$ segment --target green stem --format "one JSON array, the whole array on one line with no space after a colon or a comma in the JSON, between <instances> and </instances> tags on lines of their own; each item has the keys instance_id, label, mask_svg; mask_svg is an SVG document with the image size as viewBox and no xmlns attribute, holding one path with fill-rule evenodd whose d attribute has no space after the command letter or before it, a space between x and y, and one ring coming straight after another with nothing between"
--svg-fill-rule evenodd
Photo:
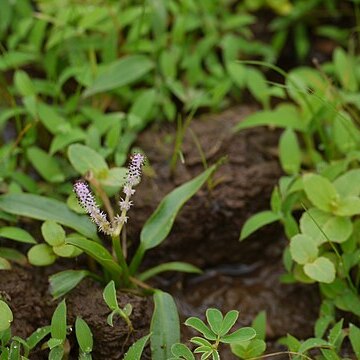
<instances>
[{"instance_id":1,"label":"green stem","mask_svg":"<svg viewBox=\"0 0 360 360\"><path fill-rule=\"evenodd\" d=\"M112 239L112 244L117 260L123 271L123 275L124 285L125 287L129 285L130 281L129 280L129 269L124 256L121 245L119 236L113 236Z\"/></svg>"},{"instance_id":2,"label":"green stem","mask_svg":"<svg viewBox=\"0 0 360 360\"><path fill-rule=\"evenodd\" d=\"M145 253L145 249L143 247L141 243L140 244L130 264L129 270L131 275L134 275L138 269Z\"/></svg>"}]
</instances>

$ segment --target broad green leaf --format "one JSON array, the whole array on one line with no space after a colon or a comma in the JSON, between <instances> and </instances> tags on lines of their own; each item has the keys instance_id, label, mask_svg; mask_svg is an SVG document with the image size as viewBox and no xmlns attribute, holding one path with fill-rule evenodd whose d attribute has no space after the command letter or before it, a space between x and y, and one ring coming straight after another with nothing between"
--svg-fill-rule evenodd
<instances>
[{"instance_id":1,"label":"broad green leaf","mask_svg":"<svg viewBox=\"0 0 360 360\"><path fill-rule=\"evenodd\" d=\"M70 124L56 111L54 107L38 101L37 106L38 116L40 120L46 128L50 133L55 135L60 133L67 132L70 128Z\"/></svg>"},{"instance_id":2,"label":"broad green leaf","mask_svg":"<svg viewBox=\"0 0 360 360\"><path fill-rule=\"evenodd\" d=\"M105 177L99 179L101 184L104 186L116 187L117 189L121 187L125 184L127 172L127 169L125 168L114 167L109 170Z\"/></svg>"},{"instance_id":3,"label":"broad green leaf","mask_svg":"<svg viewBox=\"0 0 360 360\"><path fill-rule=\"evenodd\" d=\"M123 360L141 360L141 357L146 344L148 341L151 334L149 334L137 340L129 349L125 355Z\"/></svg>"},{"instance_id":4,"label":"broad green leaf","mask_svg":"<svg viewBox=\"0 0 360 360\"><path fill-rule=\"evenodd\" d=\"M215 334L219 335L220 332L222 327L223 320L223 316L221 312L217 309L213 308L210 308L206 310L206 315L207 321L211 329Z\"/></svg>"},{"instance_id":5,"label":"broad green leaf","mask_svg":"<svg viewBox=\"0 0 360 360\"><path fill-rule=\"evenodd\" d=\"M354 324L350 323L349 330L349 337L351 344L352 347L357 359L359 359L360 357L360 329L356 326Z\"/></svg>"},{"instance_id":6,"label":"broad green leaf","mask_svg":"<svg viewBox=\"0 0 360 360\"><path fill-rule=\"evenodd\" d=\"M355 170L350 170L348 171L344 174L336 179L333 183L337 191L341 197L355 196L359 196L360 194L360 169L353 169Z\"/></svg>"},{"instance_id":7,"label":"broad green leaf","mask_svg":"<svg viewBox=\"0 0 360 360\"><path fill-rule=\"evenodd\" d=\"M174 190L165 196L155 211L146 222L141 231L140 239L144 250L148 250L157 246L167 237L173 225L177 214L181 208L201 187L214 172L218 166L214 165L195 178L187 182Z\"/></svg>"},{"instance_id":8,"label":"broad green leaf","mask_svg":"<svg viewBox=\"0 0 360 360\"><path fill-rule=\"evenodd\" d=\"M314 332L316 337L321 338L324 336L326 331L334 319L332 316L326 315L321 315L321 317L320 317L316 320L314 328Z\"/></svg>"},{"instance_id":9,"label":"broad green leaf","mask_svg":"<svg viewBox=\"0 0 360 360\"><path fill-rule=\"evenodd\" d=\"M360 300L358 294L356 294L352 291L346 288L343 292L338 295L335 299L335 306L342 310L351 312L356 315L360 317Z\"/></svg>"},{"instance_id":10,"label":"broad green leaf","mask_svg":"<svg viewBox=\"0 0 360 360\"><path fill-rule=\"evenodd\" d=\"M50 146L49 153L51 155L55 154L58 151L64 149L70 144L77 142L82 141L86 139L86 135L84 131L78 128L72 128L68 131L63 133L57 134L54 136Z\"/></svg>"},{"instance_id":11,"label":"broad green leaf","mask_svg":"<svg viewBox=\"0 0 360 360\"><path fill-rule=\"evenodd\" d=\"M83 251L76 247L65 243L58 246L53 246L53 250L55 254L61 257L71 258L80 255L82 252Z\"/></svg>"},{"instance_id":12,"label":"broad green leaf","mask_svg":"<svg viewBox=\"0 0 360 360\"><path fill-rule=\"evenodd\" d=\"M293 129L287 128L283 133L280 138L279 145L279 150L280 160L282 167L286 173L291 175L298 174L300 169L301 163L301 151L299 146L297 137Z\"/></svg>"},{"instance_id":13,"label":"broad green leaf","mask_svg":"<svg viewBox=\"0 0 360 360\"><path fill-rule=\"evenodd\" d=\"M305 264L313 261L317 258L318 254L318 248L316 242L310 237L306 235L302 234L297 234L291 239L290 244L290 252L292 257L297 263L301 264Z\"/></svg>"},{"instance_id":14,"label":"broad green leaf","mask_svg":"<svg viewBox=\"0 0 360 360\"><path fill-rule=\"evenodd\" d=\"M328 283L330 283L334 281L335 277L335 267L333 263L328 259L324 257L318 257L314 262L305 264L304 267L304 271L306 275L307 275L311 278L319 282Z\"/></svg>"},{"instance_id":15,"label":"broad green leaf","mask_svg":"<svg viewBox=\"0 0 360 360\"><path fill-rule=\"evenodd\" d=\"M49 244L38 244L34 246L29 250L27 254L29 262L33 265L38 266L46 266L50 265L54 263L56 259L56 256L53 251L51 246L47 245Z\"/></svg>"},{"instance_id":16,"label":"broad green leaf","mask_svg":"<svg viewBox=\"0 0 360 360\"><path fill-rule=\"evenodd\" d=\"M49 220L43 223L41 227L41 231L44 238L47 243L52 246L59 246L63 244L64 244L65 240L66 234L63 228L57 223L53 221Z\"/></svg>"},{"instance_id":17,"label":"broad green leaf","mask_svg":"<svg viewBox=\"0 0 360 360\"><path fill-rule=\"evenodd\" d=\"M249 327L244 327L239 329L228 335L226 335L221 338L221 342L226 343L228 344L241 342L250 340L254 338L255 338L256 334L255 330L253 328Z\"/></svg>"},{"instance_id":18,"label":"broad green leaf","mask_svg":"<svg viewBox=\"0 0 360 360\"><path fill-rule=\"evenodd\" d=\"M69 227L90 238L98 241L96 230L96 226L91 222L87 216L80 216L69 210L69 208L63 203L57 200L50 198L36 195L23 193L21 194L9 194L0 196L0 209L9 213L17 215L45 221L46 220L52 220L65 226Z\"/></svg>"},{"instance_id":19,"label":"broad green leaf","mask_svg":"<svg viewBox=\"0 0 360 360\"><path fill-rule=\"evenodd\" d=\"M25 243L34 244L38 243L36 241L31 234L24 230L20 228L14 227L4 227L0 228L0 237L2 237L13 240Z\"/></svg>"},{"instance_id":20,"label":"broad green leaf","mask_svg":"<svg viewBox=\"0 0 360 360\"><path fill-rule=\"evenodd\" d=\"M237 310L232 310L225 314L219 334L221 336L223 336L229 332L230 330L234 325L237 319L238 319L239 313Z\"/></svg>"},{"instance_id":21,"label":"broad green leaf","mask_svg":"<svg viewBox=\"0 0 360 360\"><path fill-rule=\"evenodd\" d=\"M193 328L199 332L202 333L205 338L211 340L216 340L216 334L200 319L195 317L191 317L187 319L184 324Z\"/></svg>"},{"instance_id":22,"label":"broad green leaf","mask_svg":"<svg viewBox=\"0 0 360 360\"><path fill-rule=\"evenodd\" d=\"M245 83L247 79L246 73L247 69L245 65L237 63L238 62L232 61L228 63L227 62L226 67L227 71L229 74L231 80L241 89L245 86Z\"/></svg>"},{"instance_id":23,"label":"broad green leaf","mask_svg":"<svg viewBox=\"0 0 360 360\"><path fill-rule=\"evenodd\" d=\"M340 243L345 242L349 238L353 231L352 221L346 217L340 217L332 215L316 208L312 208L305 212L304 212L300 220L300 228L302 233L312 238L317 245L330 241Z\"/></svg>"},{"instance_id":24,"label":"broad green leaf","mask_svg":"<svg viewBox=\"0 0 360 360\"><path fill-rule=\"evenodd\" d=\"M90 275L90 272L86 270L65 270L52 275L49 278L50 288L50 292L55 299L63 296L74 288L86 277Z\"/></svg>"},{"instance_id":25,"label":"broad green leaf","mask_svg":"<svg viewBox=\"0 0 360 360\"><path fill-rule=\"evenodd\" d=\"M193 265L181 262L170 262L168 263L164 263L147 270L137 276L138 279L142 281L146 281L150 278L159 274L160 273L167 271L177 271L191 273L201 273L201 270Z\"/></svg>"},{"instance_id":26,"label":"broad green leaf","mask_svg":"<svg viewBox=\"0 0 360 360\"><path fill-rule=\"evenodd\" d=\"M180 341L180 329L179 318L176 305L171 295L156 289L154 296L154 310L150 326L151 336L151 348L152 358L158 360L168 360L171 356L171 349L172 345Z\"/></svg>"},{"instance_id":27,"label":"broad green leaf","mask_svg":"<svg viewBox=\"0 0 360 360\"><path fill-rule=\"evenodd\" d=\"M143 55L129 55L104 66L98 76L90 87L86 89L83 95L85 97L91 96L98 93L113 90L136 81L150 71L154 66L153 62L147 57Z\"/></svg>"},{"instance_id":28,"label":"broad green leaf","mask_svg":"<svg viewBox=\"0 0 360 360\"><path fill-rule=\"evenodd\" d=\"M234 127L234 131L239 131L241 130L258 126L273 126L283 128L290 128L301 131L305 128L300 117L300 115L297 109L294 105L287 104L279 106L274 110L270 111L258 111L252 114L243 120L238 124Z\"/></svg>"},{"instance_id":29,"label":"broad green leaf","mask_svg":"<svg viewBox=\"0 0 360 360\"><path fill-rule=\"evenodd\" d=\"M89 353L92 351L93 347L93 335L88 325L82 318L78 317L76 319L75 325L75 329L77 341L82 352L85 353Z\"/></svg>"},{"instance_id":30,"label":"broad green leaf","mask_svg":"<svg viewBox=\"0 0 360 360\"><path fill-rule=\"evenodd\" d=\"M254 339L244 344L240 343L239 344L235 343L231 344L231 351L236 355L242 359L248 359L260 357L265 351L266 349L266 342L260 339Z\"/></svg>"},{"instance_id":31,"label":"broad green leaf","mask_svg":"<svg viewBox=\"0 0 360 360\"><path fill-rule=\"evenodd\" d=\"M115 310L119 307L118 304L116 294L115 284L114 281L110 281L104 289L103 294L103 296L104 300L108 306L111 310Z\"/></svg>"},{"instance_id":32,"label":"broad green leaf","mask_svg":"<svg viewBox=\"0 0 360 360\"><path fill-rule=\"evenodd\" d=\"M343 323L343 318L336 323L330 331L328 337L328 341L336 348L338 348L340 344L344 338Z\"/></svg>"},{"instance_id":33,"label":"broad green leaf","mask_svg":"<svg viewBox=\"0 0 360 360\"><path fill-rule=\"evenodd\" d=\"M61 170L60 166L56 159L48 154L40 148L34 146L27 149L27 156L34 167L37 171L46 181L51 182L63 182L65 179L65 177Z\"/></svg>"},{"instance_id":34,"label":"broad green leaf","mask_svg":"<svg viewBox=\"0 0 360 360\"><path fill-rule=\"evenodd\" d=\"M339 195L336 190L335 186L327 179L319 175L313 174L308 174L303 177L304 190L308 198L315 206L324 211L329 212L333 212L338 206L339 199Z\"/></svg>"},{"instance_id":35,"label":"broad green leaf","mask_svg":"<svg viewBox=\"0 0 360 360\"><path fill-rule=\"evenodd\" d=\"M280 215L275 213L271 211L262 211L252 216L248 219L247 219L243 226L241 230L240 239L240 241L243 240L249 236L260 228L264 226L280 220Z\"/></svg>"},{"instance_id":36,"label":"broad green leaf","mask_svg":"<svg viewBox=\"0 0 360 360\"><path fill-rule=\"evenodd\" d=\"M26 339L26 343L28 344L30 350L36 347L36 345L48 335L50 334L51 330L51 326L45 326L40 328L39 328L35 331Z\"/></svg>"},{"instance_id":37,"label":"broad green leaf","mask_svg":"<svg viewBox=\"0 0 360 360\"><path fill-rule=\"evenodd\" d=\"M325 348L327 349L320 349L321 352L324 357L324 359L329 360L342 360L342 358L340 358L335 349L331 349Z\"/></svg>"},{"instance_id":38,"label":"broad green leaf","mask_svg":"<svg viewBox=\"0 0 360 360\"><path fill-rule=\"evenodd\" d=\"M91 148L87 146L80 144L71 144L68 149L68 154L69 160L73 167L83 176L87 171L92 171L96 177L102 178L106 178L109 170L107 165L104 159L101 155Z\"/></svg>"},{"instance_id":39,"label":"broad green leaf","mask_svg":"<svg viewBox=\"0 0 360 360\"><path fill-rule=\"evenodd\" d=\"M64 342L66 338L67 323L66 322L66 306L65 299L58 304L58 305L53 314L51 321L51 337L55 339L62 340L60 341Z\"/></svg>"},{"instance_id":40,"label":"broad green leaf","mask_svg":"<svg viewBox=\"0 0 360 360\"><path fill-rule=\"evenodd\" d=\"M338 202L336 207L333 211L334 214L341 216L351 216L360 214L360 197L356 196L347 196L349 197L341 198Z\"/></svg>"},{"instance_id":41,"label":"broad green leaf","mask_svg":"<svg viewBox=\"0 0 360 360\"><path fill-rule=\"evenodd\" d=\"M13 315L11 310L9 306L2 300L0 300L0 331L4 331L9 328L13 320Z\"/></svg>"},{"instance_id":42,"label":"broad green leaf","mask_svg":"<svg viewBox=\"0 0 360 360\"><path fill-rule=\"evenodd\" d=\"M122 272L121 267L116 263L111 255L105 247L96 242L87 239L81 238L68 238L66 239L66 243L73 245L81 249L99 263L105 268L118 278Z\"/></svg>"}]
</instances>

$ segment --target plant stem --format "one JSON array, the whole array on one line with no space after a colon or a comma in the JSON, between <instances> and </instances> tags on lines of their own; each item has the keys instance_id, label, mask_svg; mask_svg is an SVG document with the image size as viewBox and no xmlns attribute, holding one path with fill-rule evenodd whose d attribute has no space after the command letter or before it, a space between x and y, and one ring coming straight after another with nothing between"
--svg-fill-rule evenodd
<instances>
[{"instance_id":1,"label":"plant stem","mask_svg":"<svg viewBox=\"0 0 360 360\"><path fill-rule=\"evenodd\" d=\"M112 244L117 260L123 271L123 275L124 285L125 287L129 285L129 269L124 256L121 245L120 240L120 236L112 236Z\"/></svg>"}]
</instances>

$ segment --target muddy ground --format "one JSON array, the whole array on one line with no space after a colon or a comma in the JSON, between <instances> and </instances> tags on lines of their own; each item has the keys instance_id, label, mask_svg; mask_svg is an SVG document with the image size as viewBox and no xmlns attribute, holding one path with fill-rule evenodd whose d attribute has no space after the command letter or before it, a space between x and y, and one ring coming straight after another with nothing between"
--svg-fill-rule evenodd
<instances>
[{"instance_id":1,"label":"muddy ground","mask_svg":"<svg viewBox=\"0 0 360 360\"><path fill-rule=\"evenodd\" d=\"M268 318L267 332L270 349L277 350L276 339L289 333L301 338L311 337L313 324L317 316L319 301L316 287L310 286L280 284L278 278L283 271L281 255L286 242L279 226L270 226L260 231L242 243L238 241L240 229L246 219L258 211L268 208L271 191L281 174L276 151L279 132L264 128L252 129L235 134L231 131L235 124L256 109L249 107L236 107L222 113L193 120L182 147L184 163L179 161L175 171L171 173L168 162L172 154L175 129L168 125L156 125L142 134L137 145L143 149L153 170L153 176L145 176L136 192L127 230L130 241L135 245L143 224L166 193L200 173L203 169L200 152L205 154L208 164L212 164L225 155L228 159L218 170L213 180L216 185L211 191L205 186L186 204L177 219L169 238L158 248L148 252L142 268L168 261L187 261L205 270L202 275L166 274L153 280L151 284L170 292L175 297L182 320L190 316L203 316L207 307L217 307L224 312L234 308L240 311L239 325L248 325L259 311L266 310ZM132 303L134 310L132 321L136 331L127 342L127 328L121 319L116 320L113 329L105 323L109 312L103 301L100 286L88 279L66 297L70 324L78 315L86 320L94 334L94 359L121 359L130 342L148 333L153 304L151 298L117 293L120 304ZM74 259L46 269L18 268L12 271L1 271L0 290L8 299L14 313L13 334L26 337L38 327L49 324L56 304L49 295L46 275L65 268L81 268L82 263ZM47 359L47 351L39 349L30 359ZM225 350L221 353L223 360L236 359ZM186 340L193 334L184 328L182 337ZM77 359L77 351L74 346L70 354L70 359ZM74 343L73 333L70 337L70 345ZM201 150L195 145L201 143Z\"/></svg>"}]
</instances>

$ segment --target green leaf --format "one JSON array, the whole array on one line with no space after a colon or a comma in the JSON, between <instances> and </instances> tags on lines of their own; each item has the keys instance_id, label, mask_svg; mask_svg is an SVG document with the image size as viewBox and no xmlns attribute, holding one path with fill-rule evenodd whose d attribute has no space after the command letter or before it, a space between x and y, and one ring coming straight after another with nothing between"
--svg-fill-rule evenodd
<instances>
[{"instance_id":1,"label":"green leaf","mask_svg":"<svg viewBox=\"0 0 360 360\"><path fill-rule=\"evenodd\" d=\"M9 261L6 259L2 257L0 257L0 270L9 270L11 269L11 265Z\"/></svg>"},{"instance_id":2,"label":"green leaf","mask_svg":"<svg viewBox=\"0 0 360 360\"><path fill-rule=\"evenodd\" d=\"M90 238L98 241L96 230L96 226L91 222L87 216L80 216L69 210L67 205L57 200L46 197L30 194L21 193L23 194L9 194L0 196L0 208L8 213L45 221L46 220L52 220L65 226L69 227Z\"/></svg>"},{"instance_id":3,"label":"green leaf","mask_svg":"<svg viewBox=\"0 0 360 360\"><path fill-rule=\"evenodd\" d=\"M300 115L297 109L294 105L288 104L283 105L279 106L274 110L270 111L258 111L252 114L243 120L238 124L234 127L234 131L239 131L244 129L251 128L259 126L274 126L282 128L291 128L295 130L303 131L305 127L301 120Z\"/></svg>"},{"instance_id":4,"label":"green leaf","mask_svg":"<svg viewBox=\"0 0 360 360\"><path fill-rule=\"evenodd\" d=\"M150 71L154 66L153 62L147 57L143 55L129 55L104 66L103 67L100 73L91 86L84 92L83 96L86 97L91 96L98 93L116 89L123 86L133 83Z\"/></svg>"},{"instance_id":5,"label":"green leaf","mask_svg":"<svg viewBox=\"0 0 360 360\"><path fill-rule=\"evenodd\" d=\"M266 324L267 320L266 311L261 311L255 318L252 322L251 326L253 327L256 332L256 338L258 339L265 340L266 334Z\"/></svg>"},{"instance_id":6,"label":"green leaf","mask_svg":"<svg viewBox=\"0 0 360 360\"><path fill-rule=\"evenodd\" d=\"M66 306L65 299L58 304L58 305L53 314L51 321L51 336L53 339L57 339L62 341L62 343L65 341L66 337L66 331L67 327L66 320Z\"/></svg>"},{"instance_id":7,"label":"green leaf","mask_svg":"<svg viewBox=\"0 0 360 360\"><path fill-rule=\"evenodd\" d=\"M218 166L214 165L195 178L187 182L174 190L165 196L155 211L146 222L141 231L140 239L144 250L148 250L157 246L167 237L173 225L177 214L181 208L201 187L212 174Z\"/></svg>"},{"instance_id":8,"label":"green leaf","mask_svg":"<svg viewBox=\"0 0 360 360\"><path fill-rule=\"evenodd\" d=\"M223 320L219 334L221 336L223 336L227 334L234 325L239 316L239 312L235 310L231 310L225 315Z\"/></svg>"},{"instance_id":9,"label":"green leaf","mask_svg":"<svg viewBox=\"0 0 360 360\"><path fill-rule=\"evenodd\" d=\"M171 350L172 354L178 359L178 358L188 360L195 360L195 358L193 354L187 346L181 343L177 343L172 345Z\"/></svg>"},{"instance_id":10,"label":"green leaf","mask_svg":"<svg viewBox=\"0 0 360 360\"><path fill-rule=\"evenodd\" d=\"M324 211L329 212L333 212L338 206L339 199L339 195L336 190L333 184L327 179L319 175L313 174L306 174L303 178L304 189L308 198L315 206Z\"/></svg>"},{"instance_id":11,"label":"green leaf","mask_svg":"<svg viewBox=\"0 0 360 360\"><path fill-rule=\"evenodd\" d=\"M127 172L127 169L125 168L114 167L109 170L107 174L103 178L99 179L101 184L101 185L105 186L116 187L117 189L121 187L125 184Z\"/></svg>"},{"instance_id":12,"label":"green leaf","mask_svg":"<svg viewBox=\"0 0 360 360\"><path fill-rule=\"evenodd\" d=\"M123 360L141 360L141 356L143 352L145 346L151 334L149 334L137 340L129 349L125 355Z\"/></svg>"},{"instance_id":13,"label":"green leaf","mask_svg":"<svg viewBox=\"0 0 360 360\"><path fill-rule=\"evenodd\" d=\"M19 93L23 96L27 96L36 95L36 92L33 84L30 78L27 74L27 73L21 70L17 70L15 73L14 78L14 82L15 86Z\"/></svg>"},{"instance_id":14,"label":"green leaf","mask_svg":"<svg viewBox=\"0 0 360 360\"><path fill-rule=\"evenodd\" d=\"M90 275L90 272L86 270L65 270L52 275L49 277L50 287L50 292L55 299L63 296L74 288L86 277Z\"/></svg>"},{"instance_id":15,"label":"green leaf","mask_svg":"<svg viewBox=\"0 0 360 360\"><path fill-rule=\"evenodd\" d=\"M223 316L221 312L217 309L213 308L210 308L206 310L206 315L207 321L211 329L215 334L219 335L220 332L222 327L223 320Z\"/></svg>"},{"instance_id":16,"label":"green leaf","mask_svg":"<svg viewBox=\"0 0 360 360\"><path fill-rule=\"evenodd\" d=\"M103 294L104 301L105 301L108 306L111 310L115 310L119 308L117 300L116 293L115 284L113 280L111 281L110 281L104 289Z\"/></svg>"},{"instance_id":17,"label":"green leaf","mask_svg":"<svg viewBox=\"0 0 360 360\"><path fill-rule=\"evenodd\" d=\"M89 353L92 351L93 347L93 335L88 325L82 318L78 317L76 319L75 325L75 329L77 341L82 352L85 353Z\"/></svg>"},{"instance_id":18,"label":"green leaf","mask_svg":"<svg viewBox=\"0 0 360 360\"><path fill-rule=\"evenodd\" d=\"M13 315L11 310L9 306L2 300L0 300L0 331L4 331L8 329L10 327L13 320Z\"/></svg>"},{"instance_id":19,"label":"green leaf","mask_svg":"<svg viewBox=\"0 0 360 360\"><path fill-rule=\"evenodd\" d=\"M24 243L34 244L38 243L36 241L31 234L24 230L20 228L14 227L2 227L0 230L0 237L2 237Z\"/></svg>"},{"instance_id":20,"label":"green leaf","mask_svg":"<svg viewBox=\"0 0 360 360\"><path fill-rule=\"evenodd\" d=\"M339 243L343 243L349 238L353 231L352 223L350 219L345 217L340 217L332 215L316 208L311 208L303 214L300 220L300 228L302 233L312 238L317 245L330 241Z\"/></svg>"},{"instance_id":21,"label":"green leaf","mask_svg":"<svg viewBox=\"0 0 360 360\"><path fill-rule=\"evenodd\" d=\"M328 342L322 339L314 338L309 338L302 343L297 351L302 354L303 353L304 353L311 349L316 348L327 347L331 346Z\"/></svg>"},{"instance_id":22,"label":"green leaf","mask_svg":"<svg viewBox=\"0 0 360 360\"><path fill-rule=\"evenodd\" d=\"M340 82L345 90L348 90L352 92L356 91L358 89L358 85L355 77L353 71L355 66L353 57L345 52L341 47L337 47L334 52L333 56L333 60L335 67L337 77Z\"/></svg>"},{"instance_id":23,"label":"green leaf","mask_svg":"<svg viewBox=\"0 0 360 360\"><path fill-rule=\"evenodd\" d=\"M54 263L56 259L56 256L53 251L51 247L47 244L42 243L44 244L38 244L34 246L29 250L27 254L29 262L33 265L38 266L46 266L50 265Z\"/></svg>"},{"instance_id":24,"label":"green leaf","mask_svg":"<svg viewBox=\"0 0 360 360\"><path fill-rule=\"evenodd\" d=\"M238 343L231 344L231 351L236 355L242 359L248 359L260 357L265 351L266 349L266 342L260 339L254 339L246 343L241 344L243 343L236 344Z\"/></svg>"},{"instance_id":25,"label":"green leaf","mask_svg":"<svg viewBox=\"0 0 360 360\"><path fill-rule=\"evenodd\" d=\"M152 358L158 360L168 360L171 356L171 349L172 345L180 341L180 329L179 318L176 305L171 295L156 289L154 296L154 310L151 322L150 330L151 332L151 346Z\"/></svg>"},{"instance_id":26,"label":"green leaf","mask_svg":"<svg viewBox=\"0 0 360 360\"><path fill-rule=\"evenodd\" d=\"M335 277L335 268L333 263L328 259L324 257L318 257L314 262L305 264L304 267L304 271L306 275L307 275L311 278L319 282L328 283L330 283L334 281Z\"/></svg>"},{"instance_id":27,"label":"green leaf","mask_svg":"<svg viewBox=\"0 0 360 360\"><path fill-rule=\"evenodd\" d=\"M275 213L271 211L263 211L253 215L248 219L246 221L243 226L241 230L240 239L240 241L243 240L249 236L260 228L264 226L277 221L280 220L280 215Z\"/></svg>"},{"instance_id":28,"label":"green leaf","mask_svg":"<svg viewBox=\"0 0 360 360\"><path fill-rule=\"evenodd\" d=\"M96 242L83 238L69 238L69 236L66 240L66 244L70 244L75 246L81 249L114 275L117 279L122 272L122 268L116 263L111 255L105 247Z\"/></svg>"},{"instance_id":29,"label":"green leaf","mask_svg":"<svg viewBox=\"0 0 360 360\"><path fill-rule=\"evenodd\" d=\"M43 223L41 227L41 231L44 238L47 243L52 246L59 246L63 244L64 244L66 235L64 229L57 223L53 221L49 220Z\"/></svg>"},{"instance_id":30,"label":"green leaf","mask_svg":"<svg viewBox=\"0 0 360 360\"><path fill-rule=\"evenodd\" d=\"M67 131L63 133L57 134L53 137L50 147L49 152L50 156L54 154L60 150L64 149L70 144L77 142L82 141L86 139L86 135L84 131L78 128L72 128Z\"/></svg>"},{"instance_id":31,"label":"green leaf","mask_svg":"<svg viewBox=\"0 0 360 360\"><path fill-rule=\"evenodd\" d=\"M48 335L50 334L51 330L51 326L45 326L40 328L39 328L35 331L26 339L26 343L28 344L30 350L36 347L36 345Z\"/></svg>"},{"instance_id":32,"label":"green leaf","mask_svg":"<svg viewBox=\"0 0 360 360\"><path fill-rule=\"evenodd\" d=\"M254 338L255 338L256 334L255 330L253 328L249 327L243 327L228 335L226 335L221 338L221 342L229 344L234 343L246 341L248 341Z\"/></svg>"},{"instance_id":33,"label":"green leaf","mask_svg":"<svg viewBox=\"0 0 360 360\"><path fill-rule=\"evenodd\" d=\"M27 156L29 160L34 167L37 171L46 181L55 183L60 182L64 182L65 178L64 174L62 172L58 162L54 157L52 157L40 148L34 146L27 149Z\"/></svg>"},{"instance_id":34,"label":"green leaf","mask_svg":"<svg viewBox=\"0 0 360 360\"><path fill-rule=\"evenodd\" d=\"M262 103L263 107L267 107L269 102L269 88L265 76L259 70L254 68L248 67L246 70L246 84L250 92L255 98L257 100Z\"/></svg>"},{"instance_id":35,"label":"green leaf","mask_svg":"<svg viewBox=\"0 0 360 360\"><path fill-rule=\"evenodd\" d=\"M357 359L360 359L360 329L356 326L354 324L350 323L349 330L349 337L351 344L352 347Z\"/></svg>"},{"instance_id":36,"label":"green leaf","mask_svg":"<svg viewBox=\"0 0 360 360\"><path fill-rule=\"evenodd\" d=\"M54 346L56 347L52 347L50 352L49 355L48 359L51 360L63 360L64 350L62 346ZM48 342L49 344L49 342L54 339L50 339Z\"/></svg>"},{"instance_id":37,"label":"green leaf","mask_svg":"<svg viewBox=\"0 0 360 360\"><path fill-rule=\"evenodd\" d=\"M0 247L0 257L17 263L24 266L28 264L28 262L26 256L21 253L20 251L10 248L4 247Z\"/></svg>"},{"instance_id":38,"label":"green leaf","mask_svg":"<svg viewBox=\"0 0 360 360\"><path fill-rule=\"evenodd\" d=\"M345 198L341 198L338 202L336 207L333 211L334 214L341 216L351 216L360 214L360 198L356 196L349 196Z\"/></svg>"},{"instance_id":39,"label":"green leaf","mask_svg":"<svg viewBox=\"0 0 360 360\"><path fill-rule=\"evenodd\" d=\"M292 257L297 263L301 264L305 264L313 261L317 258L318 254L318 248L316 242L310 237L306 235L302 234L297 234L291 239L290 244L290 252Z\"/></svg>"},{"instance_id":40,"label":"green leaf","mask_svg":"<svg viewBox=\"0 0 360 360\"><path fill-rule=\"evenodd\" d=\"M65 243L58 246L53 246L53 251L57 256L61 257L70 258L75 257L81 254L82 252L83 251L76 247Z\"/></svg>"},{"instance_id":41,"label":"green leaf","mask_svg":"<svg viewBox=\"0 0 360 360\"><path fill-rule=\"evenodd\" d=\"M167 263L161 264L145 271L137 276L138 279L142 281L147 281L148 279L157 275L160 273L167 271L177 271L191 273L201 273L201 270L193 265L181 262L171 262Z\"/></svg>"},{"instance_id":42,"label":"green leaf","mask_svg":"<svg viewBox=\"0 0 360 360\"><path fill-rule=\"evenodd\" d=\"M333 183L337 191L341 197L355 196L359 196L360 194L360 169L354 169L348 171L344 174L336 179Z\"/></svg>"},{"instance_id":43,"label":"green leaf","mask_svg":"<svg viewBox=\"0 0 360 360\"><path fill-rule=\"evenodd\" d=\"M217 336L216 335L201 319L194 317L190 317L185 321L185 325L193 328L199 332L202 333L205 338L211 340L216 340Z\"/></svg>"},{"instance_id":44,"label":"green leaf","mask_svg":"<svg viewBox=\"0 0 360 360\"><path fill-rule=\"evenodd\" d=\"M298 174L300 170L301 162L301 151L299 146L297 137L293 129L287 128L283 133L280 138L279 145L279 150L280 160L282 167L286 173L291 175Z\"/></svg>"},{"instance_id":45,"label":"green leaf","mask_svg":"<svg viewBox=\"0 0 360 360\"><path fill-rule=\"evenodd\" d=\"M96 177L102 178L102 177L106 178L109 170L107 165L104 159L101 155L91 148L87 146L80 144L71 144L68 149L68 154L69 160L72 165L76 171L83 175L88 171L92 171Z\"/></svg>"},{"instance_id":46,"label":"green leaf","mask_svg":"<svg viewBox=\"0 0 360 360\"><path fill-rule=\"evenodd\" d=\"M36 102L37 105L38 117L42 123L50 133L55 135L61 133L66 132L70 129L70 124L66 120L66 119L59 114L54 107L41 102Z\"/></svg>"}]
</instances>

